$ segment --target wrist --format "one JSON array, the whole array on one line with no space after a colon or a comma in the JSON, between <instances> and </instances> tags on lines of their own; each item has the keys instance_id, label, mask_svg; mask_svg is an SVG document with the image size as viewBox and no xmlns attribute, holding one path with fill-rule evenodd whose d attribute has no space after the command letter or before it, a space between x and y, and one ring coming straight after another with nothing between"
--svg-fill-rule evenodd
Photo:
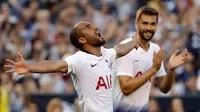
<instances>
[{"instance_id":1,"label":"wrist","mask_svg":"<svg viewBox=\"0 0 200 112\"><path fill-rule=\"evenodd\" d=\"M151 71L156 73L158 70L158 68L154 67L149 68L151 69Z\"/></svg>"},{"instance_id":2,"label":"wrist","mask_svg":"<svg viewBox=\"0 0 200 112\"><path fill-rule=\"evenodd\" d=\"M174 69L176 68L168 67L168 71L172 71L172 72L176 70Z\"/></svg>"},{"instance_id":3,"label":"wrist","mask_svg":"<svg viewBox=\"0 0 200 112\"><path fill-rule=\"evenodd\" d=\"M169 71L174 71L176 69L174 68L169 65L168 68Z\"/></svg>"},{"instance_id":4,"label":"wrist","mask_svg":"<svg viewBox=\"0 0 200 112\"><path fill-rule=\"evenodd\" d=\"M31 65L29 63L28 68L28 73L31 73L32 69L31 70Z\"/></svg>"}]
</instances>

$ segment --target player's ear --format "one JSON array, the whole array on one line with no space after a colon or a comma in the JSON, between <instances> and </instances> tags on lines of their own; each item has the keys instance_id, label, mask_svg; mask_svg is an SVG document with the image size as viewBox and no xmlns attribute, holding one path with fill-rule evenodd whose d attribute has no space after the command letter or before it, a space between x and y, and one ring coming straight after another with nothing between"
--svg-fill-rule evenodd
<instances>
[{"instance_id":1,"label":"player's ear","mask_svg":"<svg viewBox=\"0 0 200 112\"><path fill-rule=\"evenodd\" d=\"M135 23L135 28L138 29L139 22L138 21L138 20L135 21L136 25Z\"/></svg>"},{"instance_id":2,"label":"player's ear","mask_svg":"<svg viewBox=\"0 0 200 112\"><path fill-rule=\"evenodd\" d=\"M85 38L81 37L80 37L78 41L80 42L78 43L85 44L87 42Z\"/></svg>"}]
</instances>

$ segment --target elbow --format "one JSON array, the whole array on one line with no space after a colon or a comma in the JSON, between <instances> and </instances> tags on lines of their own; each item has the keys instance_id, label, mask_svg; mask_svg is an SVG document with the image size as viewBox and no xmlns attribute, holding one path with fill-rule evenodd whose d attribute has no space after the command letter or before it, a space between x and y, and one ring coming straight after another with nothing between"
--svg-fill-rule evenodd
<instances>
[{"instance_id":1,"label":"elbow","mask_svg":"<svg viewBox=\"0 0 200 112\"><path fill-rule=\"evenodd\" d=\"M130 93L128 90L122 90L123 95L128 96Z\"/></svg>"},{"instance_id":2,"label":"elbow","mask_svg":"<svg viewBox=\"0 0 200 112\"><path fill-rule=\"evenodd\" d=\"M123 95L127 96L131 94L132 93L138 89L134 86L130 86L126 84L122 84L120 85L121 91L123 94Z\"/></svg>"},{"instance_id":3,"label":"elbow","mask_svg":"<svg viewBox=\"0 0 200 112\"><path fill-rule=\"evenodd\" d=\"M171 90L168 88L160 88L160 91L165 94L166 94Z\"/></svg>"},{"instance_id":4,"label":"elbow","mask_svg":"<svg viewBox=\"0 0 200 112\"><path fill-rule=\"evenodd\" d=\"M162 93L166 94L170 91L165 90L160 92L162 92Z\"/></svg>"},{"instance_id":5,"label":"elbow","mask_svg":"<svg viewBox=\"0 0 200 112\"><path fill-rule=\"evenodd\" d=\"M122 83L120 85L121 93L122 91L123 95L128 96L130 93L129 88L126 84Z\"/></svg>"},{"instance_id":6,"label":"elbow","mask_svg":"<svg viewBox=\"0 0 200 112\"><path fill-rule=\"evenodd\" d=\"M158 85L159 89L162 93L167 94L170 90L172 86L171 84L165 84L163 83Z\"/></svg>"},{"instance_id":7,"label":"elbow","mask_svg":"<svg viewBox=\"0 0 200 112\"><path fill-rule=\"evenodd\" d=\"M131 94L131 93L135 91L135 89L132 90L128 87L125 87L121 88L121 90L123 94L123 95L127 96Z\"/></svg>"}]
</instances>

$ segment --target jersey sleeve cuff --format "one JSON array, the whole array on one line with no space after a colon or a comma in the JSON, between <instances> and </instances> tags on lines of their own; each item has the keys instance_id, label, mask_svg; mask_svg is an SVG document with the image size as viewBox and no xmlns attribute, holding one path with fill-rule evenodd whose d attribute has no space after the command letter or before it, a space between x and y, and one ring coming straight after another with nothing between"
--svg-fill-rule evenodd
<instances>
[{"instance_id":1,"label":"jersey sleeve cuff","mask_svg":"<svg viewBox=\"0 0 200 112\"><path fill-rule=\"evenodd\" d=\"M168 74L165 73L158 75L156 73L155 77L159 77L167 75Z\"/></svg>"},{"instance_id":2,"label":"jersey sleeve cuff","mask_svg":"<svg viewBox=\"0 0 200 112\"><path fill-rule=\"evenodd\" d=\"M133 75L129 73L121 72L117 73L117 76L131 76L132 78Z\"/></svg>"}]
</instances>

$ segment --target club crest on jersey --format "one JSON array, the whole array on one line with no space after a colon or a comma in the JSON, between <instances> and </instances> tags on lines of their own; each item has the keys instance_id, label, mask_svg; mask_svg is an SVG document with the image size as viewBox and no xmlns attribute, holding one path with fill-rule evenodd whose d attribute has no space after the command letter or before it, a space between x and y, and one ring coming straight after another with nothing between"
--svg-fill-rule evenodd
<instances>
[{"instance_id":1,"label":"club crest on jersey","mask_svg":"<svg viewBox=\"0 0 200 112\"><path fill-rule=\"evenodd\" d=\"M106 75L106 77L100 76L98 79L97 85L96 86L96 90L99 90L101 88L108 89L112 88L112 84L111 77L112 79L111 75L109 76Z\"/></svg>"},{"instance_id":2,"label":"club crest on jersey","mask_svg":"<svg viewBox=\"0 0 200 112\"><path fill-rule=\"evenodd\" d=\"M111 68L111 66L113 65L109 64L108 60L105 60L106 64L107 63L109 68Z\"/></svg>"}]
</instances>

